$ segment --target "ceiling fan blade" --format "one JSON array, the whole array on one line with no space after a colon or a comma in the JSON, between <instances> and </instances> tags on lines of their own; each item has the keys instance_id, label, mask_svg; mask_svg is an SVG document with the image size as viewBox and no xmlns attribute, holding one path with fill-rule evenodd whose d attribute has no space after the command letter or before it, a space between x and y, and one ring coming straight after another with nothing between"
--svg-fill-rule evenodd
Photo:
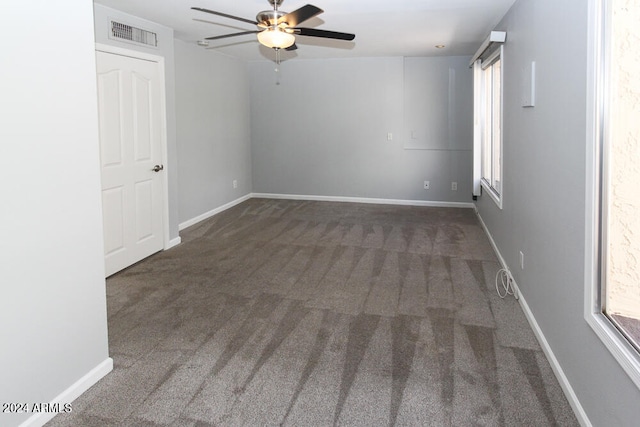
<instances>
[{"instance_id":1,"label":"ceiling fan blade","mask_svg":"<svg viewBox=\"0 0 640 427\"><path fill-rule=\"evenodd\" d=\"M214 11L208 9L195 7L193 7L190 9L198 11L212 14L232 19L251 24L255 25L259 24L255 21L223 13Z\"/></svg>"},{"instance_id":2,"label":"ceiling fan blade","mask_svg":"<svg viewBox=\"0 0 640 427\"><path fill-rule=\"evenodd\" d=\"M293 51L298 49L297 45L294 42L294 44L284 49L287 51Z\"/></svg>"},{"instance_id":3,"label":"ceiling fan blade","mask_svg":"<svg viewBox=\"0 0 640 427\"><path fill-rule=\"evenodd\" d=\"M214 40L243 35L260 33L259 32L261 31L246 31L244 32L234 33L223 35L218 36L206 37L205 40Z\"/></svg>"},{"instance_id":4,"label":"ceiling fan blade","mask_svg":"<svg viewBox=\"0 0 640 427\"><path fill-rule=\"evenodd\" d=\"M327 38L352 41L355 37L355 34L346 33L324 30L312 28L294 28L294 34L304 36Z\"/></svg>"},{"instance_id":5,"label":"ceiling fan blade","mask_svg":"<svg viewBox=\"0 0 640 427\"><path fill-rule=\"evenodd\" d=\"M324 12L323 10L313 5L308 4L296 10L285 15L278 19L278 23L286 22L288 25L288 27L293 27Z\"/></svg>"}]
</instances>

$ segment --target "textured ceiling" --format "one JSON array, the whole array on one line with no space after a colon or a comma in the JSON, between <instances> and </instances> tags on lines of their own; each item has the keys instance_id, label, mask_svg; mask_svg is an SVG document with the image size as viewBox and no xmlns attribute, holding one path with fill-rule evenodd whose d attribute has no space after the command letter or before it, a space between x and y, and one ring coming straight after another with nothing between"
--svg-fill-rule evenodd
<instances>
[{"instance_id":1,"label":"textured ceiling","mask_svg":"<svg viewBox=\"0 0 640 427\"><path fill-rule=\"evenodd\" d=\"M323 9L324 13L299 25L334 31L355 33L357 38L352 42L298 36L295 41L299 48L296 52L287 52L285 58L304 58L385 57L404 56L471 55L516 0L313 0L313 4ZM254 20L257 13L271 8L267 0L237 0L233 2L225 0L96 0L101 4L173 28L175 38L194 44L205 37L257 29L253 25L235 20L191 10L190 7L201 7L248 19ZM273 51L258 44L256 36L252 34L209 42L208 49L246 60L273 59ZM306 4L305 0L285 0L279 10L290 12ZM438 50L435 45L446 45Z\"/></svg>"}]
</instances>

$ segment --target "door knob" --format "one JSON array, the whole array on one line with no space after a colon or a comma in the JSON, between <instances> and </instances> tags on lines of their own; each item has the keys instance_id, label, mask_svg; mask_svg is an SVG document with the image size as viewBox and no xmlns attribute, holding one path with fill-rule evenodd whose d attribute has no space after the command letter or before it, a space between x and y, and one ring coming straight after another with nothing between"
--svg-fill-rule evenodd
<instances>
[{"instance_id":1,"label":"door knob","mask_svg":"<svg viewBox=\"0 0 640 427\"><path fill-rule=\"evenodd\" d=\"M152 171L157 172L158 172L164 169L164 166L162 165L155 165L152 170Z\"/></svg>"}]
</instances>

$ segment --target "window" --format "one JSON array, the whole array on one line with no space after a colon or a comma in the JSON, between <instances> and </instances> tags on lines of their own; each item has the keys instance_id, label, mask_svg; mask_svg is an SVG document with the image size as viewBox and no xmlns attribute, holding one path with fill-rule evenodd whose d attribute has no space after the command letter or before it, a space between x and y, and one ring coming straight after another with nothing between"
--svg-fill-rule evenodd
<instances>
[{"instance_id":1,"label":"window","mask_svg":"<svg viewBox=\"0 0 640 427\"><path fill-rule=\"evenodd\" d=\"M480 115L481 137L481 184L501 208L502 206L502 134L501 130L502 124L502 46L482 61L476 69L481 77L477 80L480 85L481 109Z\"/></svg>"},{"instance_id":2,"label":"window","mask_svg":"<svg viewBox=\"0 0 640 427\"><path fill-rule=\"evenodd\" d=\"M592 229L588 231L588 244L593 244L594 251L588 254L587 262L590 267L590 291L587 296L587 320L635 382L640 388L640 278L640 192L637 187L640 182L640 92L636 87L637 76L640 71L640 46L629 41L640 36L636 25L640 17L640 6L629 0L604 0L596 2L600 13L595 13L593 25L600 33L593 38L593 81L598 89L593 96L594 140L590 174L593 194L588 197L592 203Z\"/></svg>"},{"instance_id":3,"label":"window","mask_svg":"<svg viewBox=\"0 0 640 427\"><path fill-rule=\"evenodd\" d=\"M640 49L636 44L628 42L640 35L636 25L640 17L640 7L628 1L615 0L611 2L613 8L608 33L610 40L608 52L608 79L609 85L604 120L604 133L602 157L603 174L601 211L602 223L601 259L602 264L603 312L609 317L636 348L640 348L640 191L638 187L640 180L640 93L635 85L639 71Z\"/></svg>"}]
</instances>

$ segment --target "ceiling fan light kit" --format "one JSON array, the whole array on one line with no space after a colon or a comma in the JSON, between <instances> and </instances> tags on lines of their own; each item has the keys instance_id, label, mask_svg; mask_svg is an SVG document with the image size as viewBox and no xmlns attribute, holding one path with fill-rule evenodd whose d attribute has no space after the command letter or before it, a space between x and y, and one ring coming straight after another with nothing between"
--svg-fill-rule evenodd
<instances>
[{"instance_id":1,"label":"ceiling fan light kit","mask_svg":"<svg viewBox=\"0 0 640 427\"><path fill-rule=\"evenodd\" d=\"M257 34L258 41L263 45L270 48L281 49L287 48L291 46L295 43L295 39L294 35L287 32L278 27L274 28L269 28Z\"/></svg>"}]
</instances>

